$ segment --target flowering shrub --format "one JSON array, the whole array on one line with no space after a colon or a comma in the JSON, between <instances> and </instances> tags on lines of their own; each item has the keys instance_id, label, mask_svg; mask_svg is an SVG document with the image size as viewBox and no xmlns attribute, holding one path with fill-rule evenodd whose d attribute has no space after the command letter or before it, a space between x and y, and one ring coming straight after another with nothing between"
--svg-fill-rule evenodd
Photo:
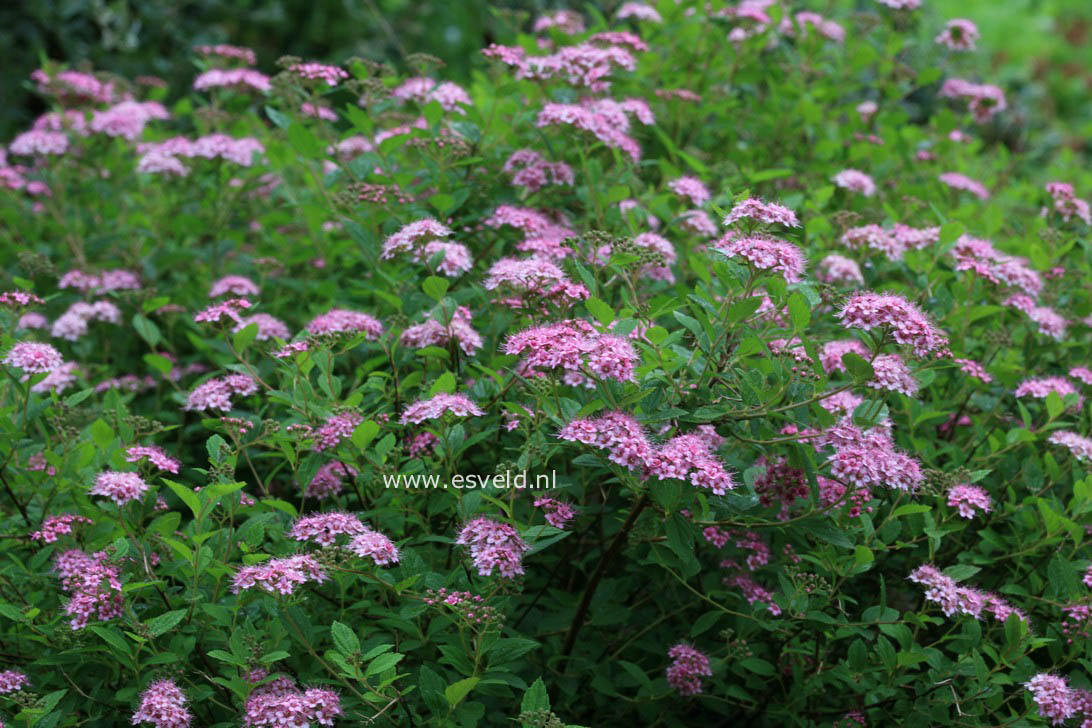
<instances>
[{"instance_id":1,"label":"flowering shrub","mask_svg":"<svg viewBox=\"0 0 1092 728\"><path fill-rule=\"evenodd\" d=\"M0 720L30 726L587 725L1092 725L1092 550L1090 546L1092 427L1084 402L1092 381L1088 176L1067 152L1045 160L1017 141L1037 111L990 77L976 25L914 0L867 1L820 15L789 1L620 3L608 17L562 9L528 22L529 31L483 49L472 84L457 85L419 56L409 77L358 57L331 64L293 57L261 70L250 48L198 46L192 87L168 104L166 90L50 61L30 81L51 108L0 153L3 284L0 288L0 538Z\"/></svg>"}]
</instances>

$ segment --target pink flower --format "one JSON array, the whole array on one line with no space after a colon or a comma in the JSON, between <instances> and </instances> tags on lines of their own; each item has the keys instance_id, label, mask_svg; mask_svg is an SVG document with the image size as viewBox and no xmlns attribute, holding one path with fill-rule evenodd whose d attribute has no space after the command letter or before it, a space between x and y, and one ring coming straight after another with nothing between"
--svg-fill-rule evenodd
<instances>
[{"instance_id":1,"label":"pink flower","mask_svg":"<svg viewBox=\"0 0 1092 728\"><path fill-rule=\"evenodd\" d=\"M469 546L472 559L480 575L490 576L495 568L503 578L513 578L524 573L521 556L529 549L513 526L483 517L479 517L468 522L460 531L455 541L456 544Z\"/></svg>"},{"instance_id":2,"label":"pink flower","mask_svg":"<svg viewBox=\"0 0 1092 728\"><path fill-rule=\"evenodd\" d=\"M609 148L619 149L635 162L640 160L641 152L639 143L627 134L628 124L619 129L617 116L609 114L604 109L599 112L574 104L547 103L538 115L535 124L539 128L551 126L571 126L591 134Z\"/></svg>"},{"instance_id":3,"label":"pink flower","mask_svg":"<svg viewBox=\"0 0 1092 728\"><path fill-rule=\"evenodd\" d=\"M820 362L825 372L829 374L835 372L845 371L845 367L841 358L847 353L854 353L867 360L872 356L869 350L858 339L827 341L820 353Z\"/></svg>"},{"instance_id":4,"label":"pink flower","mask_svg":"<svg viewBox=\"0 0 1092 728\"><path fill-rule=\"evenodd\" d=\"M935 42L955 51L974 51L979 37L979 31L974 22L966 19L952 19L947 22L944 30L936 37Z\"/></svg>"},{"instance_id":5,"label":"pink flower","mask_svg":"<svg viewBox=\"0 0 1092 728\"><path fill-rule=\"evenodd\" d=\"M118 137L132 141L141 135L148 121L168 119L169 115L165 107L155 101L141 102L125 100L106 109L94 111L89 127L92 132L104 134L111 137Z\"/></svg>"},{"instance_id":6,"label":"pink flower","mask_svg":"<svg viewBox=\"0 0 1092 728\"><path fill-rule=\"evenodd\" d=\"M645 461L649 473L661 479L673 479L688 480L692 485L710 490L714 495L724 495L727 491L736 487L730 474L712 452L706 439L694 434L687 434L674 437L650 455Z\"/></svg>"},{"instance_id":7,"label":"pink flower","mask_svg":"<svg viewBox=\"0 0 1092 728\"><path fill-rule=\"evenodd\" d=\"M382 259L390 259L398 252L413 252L428 241L437 238L445 238L451 236L451 229L430 217L407 224L387 238L384 243L381 255Z\"/></svg>"},{"instance_id":8,"label":"pink flower","mask_svg":"<svg viewBox=\"0 0 1092 728\"><path fill-rule=\"evenodd\" d=\"M14 670L0 671L0 694L4 694L14 692L21 689L29 684L29 679L24 673Z\"/></svg>"},{"instance_id":9,"label":"pink flower","mask_svg":"<svg viewBox=\"0 0 1092 728\"><path fill-rule=\"evenodd\" d=\"M834 176L833 181L839 187L859 193L866 197L870 197L874 195L877 189L874 181L869 175L854 169L845 169Z\"/></svg>"},{"instance_id":10,"label":"pink flower","mask_svg":"<svg viewBox=\"0 0 1092 728\"><path fill-rule=\"evenodd\" d=\"M0 293L0 305L7 306L14 309L24 308L33 305L41 305L46 302L39 297L31 293L24 291L6 291Z\"/></svg>"},{"instance_id":11,"label":"pink flower","mask_svg":"<svg viewBox=\"0 0 1092 728\"><path fill-rule=\"evenodd\" d=\"M363 421L363 416L356 412L349 411L332 416L315 432L314 443L314 450L319 452L336 447L343 439L351 436L353 432Z\"/></svg>"},{"instance_id":12,"label":"pink flower","mask_svg":"<svg viewBox=\"0 0 1092 728\"><path fill-rule=\"evenodd\" d=\"M702 678L713 676L709 660L707 656L693 647L684 643L679 643L668 650L668 657L672 658L673 662L667 669L666 673L668 684L683 696L695 695L703 693Z\"/></svg>"},{"instance_id":13,"label":"pink flower","mask_svg":"<svg viewBox=\"0 0 1092 728\"><path fill-rule=\"evenodd\" d=\"M963 518L970 519L976 515L976 509L986 512L991 512L991 502L988 492L980 487L968 484L959 484L949 488L947 504L951 507L955 507Z\"/></svg>"},{"instance_id":14,"label":"pink flower","mask_svg":"<svg viewBox=\"0 0 1092 728\"><path fill-rule=\"evenodd\" d=\"M94 617L103 621L119 617L122 613L122 587L118 570L106 563L106 556L102 551L91 555L77 549L60 553L55 559L55 569L61 576L63 589L71 593L71 597L64 607L65 613L71 617L70 624L72 630L80 630Z\"/></svg>"},{"instance_id":15,"label":"pink flower","mask_svg":"<svg viewBox=\"0 0 1092 728\"><path fill-rule=\"evenodd\" d=\"M71 513L48 517L43 521L38 530L31 534L29 538L46 543L55 543L60 536L67 535L73 532L73 525L81 523L92 523L91 519Z\"/></svg>"},{"instance_id":16,"label":"pink flower","mask_svg":"<svg viewBox=\"0 0 1092 728\"><path fill-rule=\"evenodd\" d=\"M245 299L230 299L219 304L214 305L200 312L194 316L194 321L198 323L218 323L223 318L232 320L237 323L242 321L237 312L251 308L252 303Z\"/></svg>"},{"instance_id":17,"label":"pink flower","mask_svg":"<svg viewBox=\"0 0 1092 728\"><path fill-rule=\"evenodd\" d=\"M891 437L884 429L878 427L866 433L849 424L841 424L830 429L826 433L834 447L834 453L828 457L831 473L835 478L858 487L882 486L902 490L915 490L925 479L920 465L916 459L897 450Z\"/></svg>"},{"instance_id":18,"label":"pink flower","mask_svg":"<svg viewBox=\"0 0 1092 728\"><path fill-rule=\"evenodd\" d=\"M786 281L790 283L800 281L806 266L806 258L798 246L776 238L755 236L738 238L732 232L714 243L714 248L729 257L741 257L757 270L771 270L781 273Z\"/></svg>"},{"instance_id":19,"label":"pink flower","mask_svg":"<svg viewBox=\"0 0 1092 728\"><path fill-rule=\"evenodd\" d=\"M143 446L138 445L127 448L125 458L127 462L138 462L145 458L160 470L177 474L181 465L180 461L171 457L161 448L155 445Z\"/></svg>"},{"instance_id":20,"label":"pink flower","mask_svg":"<svg viewBox=\"0 0 1092 728\"><path fill-rule=\"evenodd\" d=\"M532 257L525 259L501 258L488 271L482 285L486 290L509 289L517 295L513 298L503 299L502 303L519 307L539 299L553 302L560 306L568 305L578 300L585 300L589 295L587 288L581 284L573 283L557 265L543 258Z\"/></svg>"},{"instance_id":21,"label":"pink flower","mask_svg":"<svg viewBox=\"0 0 1092 728\"><path fill-rule=\"evenodd\" d=\"M192 715L185 706L187 701L183 692L173 681L164 679L152 683L142 694L139 708L132 716L131 724L150 723L157 728L188 728L192 720Z\"/></svg>"},{"instance_id":22,"label":"pink flower","mask_svg":"<svg viewBox=\"0 0 1092 728\"><path fill-rule=\"evenodd\" d=\"M289 535L299 541L312 540L324 547L335 545L337 536L343 534L353 535L362 533L367 529L356 516L348 513L334 511L309 515L297 519L290 530Z\"/></svg>"},{"instance_id":23,"label":"pink flower","mask_svg":"<svg viewBox=\"0 0 1092 728\"><path fill-rule=\"evenodd\" d=\"M250 279L243 276L231 275L219 279L211 286L209 293L209 297L214 298L228 294L236 296L258 296L260 291L257 285Z\"/></svg>"},{"instance_id":24,"label":"pink flower","mask_svg":"<svg viewBox=\"0 0 1092 728\"><path fill-rule=\"evenodd\" d=\"M486 414L476 404L464 395L458 394L450 394L441 392L426 400L420 400L408 406L403 413L400 420L402 424L412 423L418 424L426 420L439 419L449 412L456 417L479 416Z\"/></svg>"},{"instance_id":25,"label":"pink flower","mask_svg":"<svg viewBox=\"0 0 1092 728\"><path fill-rule=\"evenodd\" d=\"M778 224L788 227L799 227L800 223L794 211L779 204L765 202L757 198L748 198L736 204L722 222L725 226L729 226L745 218L769 225Z\"/></svg>"},{"instance_id":26,"label":"pink flower","mask_svg":"<svg viewBox=\"0 0 1092 728\"><path fill-rule=\"evenodd\" d=\"M990 194L986 187L979 182L962 174L954 172L947 172L938 176L938 180L952 188L969 192L982 200L988 199Z\"/></svg>"},{"instance_id":27,"label":"pink flower","mask_svg":"<svg viewBox=\"0 0 1092 728\"><path fill-rule=\"evenodd\" d=\"M62 155L67 151L69 144L68 137L65 133L39 130L33 130L17 135L7 148L11 154L19 156L35 156Z\"/></svg>"},{"instance_id":28,"label":"pink flower","mask_svg":"<svg viewBox=\"0 0 1092 728\"><path fill-rule=\"evenodd\" d=\"M269 560L263 563L241 568L233 578L232 592L237 594L241 591L257 586L270 593L275 592L284 595L291 595L297 587L309 581L323 582L329 579L321 565L310 555L297 554L289 557Z\"/></svg>"},{"instance_id":29,"label":"pink flower","mask_svg":"<svg viewBox=\"0 0 1092 728\"><path fill-rule=\"evenodd\" d=\"M913 397L918 392L919 384L908 367L897 354L878 355L872 362L875 378L865 384L872 388L900 393Z\"/></svg>"},{"instance_id":30,"label":"pink flower","mask_svg":"<svg viewBox=\"0 0 1092 728\"><path fill-rule=\"evenodd\" d=\"M538 33L554 28L563 33L570 35L583 33L585 29L584 21L580 14L571 10L558 10L554 12L540 16L536 20L533 26L533 32Z\"/></svg>"},{"instance_id":31,"label":"pink flower","mask_svg":"<svg viewBox=\"0 0 1092 728\"><path fill-rule=\"evenodd\" d=\"M306 325L306 329L312 334L319 335L326 335L342 333L363 333L367 339L377 339L383 332L383 326L378 320L368 314L344 309L332 309L326 313L319 315Z\"/></svg>"},{"instance_id":32,"label":"pink flower","mask_svg":"<svg viewBox=\"0 0 1092 728\"><path fill-rule=\"evenodd\" d=\"M291 339L291 332L283 321L265 313L258 313L242 319L233 327L232 332L238 332L252 324L257 325L256 340L265 341L275 338L283 340Z\"/></svg>"},{"instance_id":33,"label":"pink flower","mask_svg":"<svg viewBox=\"0 0 1092 728\"><path fill-rule=\"evenodd\" d=\"M856 261L837 254L829 254L820 261L816 269L816 278L820 281L834 285L838 284L849 285L863 285L864 281L861 270Z\"/></svg>"},{"instance_id":34,"label":"pink flower","mask_svg":"<svg viewBox=\"0 0 1092 728\"><path fill-rule=\"evenodd\" d=\"M257 61L255 52L251 48L222 44L216 45L200 45L193 47L196 54L203 56L216 56L227 59L237 60L247 65L255 65Z\"/></svg>"},{"instance_id":35,"label":"pink flower","mask_svg":"<svg viewBox=\"0 0 1092 728\"><path fill-rule=\"evenodd\" d=\"M386 535L372 529L365 527L364 531L353 537L347 547L350 551L363 558L370 558L378 566L386 566L400 561L400 555L398 549Z\"/></svg>"},{"instance_id":36,"label":"pink flower","mask_svg":"<svg viewBox=\"0 0 1092 728\"><path fill-rule=\"evenodd\" d=\"M994 115L1007 108L1007 104L1003 91L997 86L985 84L977 84L958 78L949 78L943 84L938 95L943 98L969 98L969 108L977 121L983 123L987 121Z\"/></svg>"},{"instance_id":37,"label":"pink flower","mask_svg":"<svg viewBox=\"0 0 1092 728\"><path fill-rule=\"evenodd\" d=\"M527 188L531 193L549 185L563 185L570 186L574 184L575 178L572 168L563 162L549 162L536 151L529 149L520 149L513 153L504 164L503 171L510 176L512 183L517 186Z\"/></svg>"},{"instance_id":38,"label":"pink flower","mask_svg":"<svg viewBox=\"0 0 1092 728\"><path fill-rule=\"evenodd\" d=\"M711 199L711 195L707 187L698 178L691 176L682 176L673 180L668 183L668 188L677 195L687 198L696 206L700 207Z\"/></svg>"},{"instance_id":39,"label":"pink flower","mask_svg":"<svg viewBox=\"0 0 1092 728\"><path fill-rule=\"evenodd\" d=\"M455 311L446 325L435 318L431 318L423 323L408 328L400 335L400 343L404 346L419 349L431 346L445 347L453 339L468 356L472 355L481 348L483 341L481 336L471 325L471 312L465 307L460 306Z\"/></svg>"},{"instance_id":40,"label":"pink flower","mask_svg":"<svg viewBox=\"0 0 1092 728\"><path fill-rule=\"evenodd\" d=\"M233 406L232 397L236 395L248 396L254 394L258 391L257 383L247 375L233 374L219 379L211 379L200 385L189 394L183 409L189 411L219 410L224 411L230 410Z\"/></svg>"},{"instance_id":41,"label":"pink flower","mask_svg":"<svg viewBox=\"0 0 1092 728\"><path fill-rule=\"evenodd\" d=\"M542 508L545 512L545 519L548 524L556 528L563 529L570 520L575 517L576 513L572 506L568 503L551 498L539 498L534 500L533 505L538 508Z\"/></svg>"},{"instance_id":42,"label":"pink flower","mask_svg":"<svg viewBox=\"0 0 1092 728\"><path fill-rule=\"evenodd\" d=\"M1074 385L1066 379L1060 377L1026 378L1014 391L1014 395L1019 398L1024 397L1032 397L1044 399L1053 391L1063 398L1070 394L1077 394L1077 408L1083 407L1084 398L1079 393Z\"/></svg>"},{"instance_id":43,"label":"pink flower","mask_svg":"<svg viewBox=\"0 0 1092 728\"><path fill-rule=\"evenodd\" d=\"M289 678L281 677L267 684L255 688L246 701L244 708L243 724L245 728L305 728L314 722L324 726L333 726L335 717L343 715L339 697L333 690L322 688L309 688L301 691Z\"/></svg>"},{"instance_id":44,"label":"pink flower","mask_svg":"<svg viewBox=\"0 0 1092 728\"><path fill-rule=\"evenodd\" d=\"M334 496L342 491L347 479L355 478L358 474L357 470L351 466L335 461L322 465L314 475L305 492L305 496L320 499Z\"/></svg>"},{"instance_id":45,"label":"pink flower","mask_svg":"<svg viewBox=\"0 0 1092 728\"><path fill-rule=\"evenodd\" d=\"M599 334L585 321L566 321L525 330L510 337L502 347L502 353L514 355L525 354L518 369L523 376L544 376L544 370L560 368L565 371L564 380L571 384L590 384L584 375L585 368L601 377L630 382L633 378L634 367L639 359L630 342L615 336Z\"/></svg>"},{"instance_id":46,"label":"pink flower","mask_svg":"<svg viewBox=\"0 0 1092 728\"><path fill-rule=\"evenodd\" d=\"M349 78L349 74L339 67L312 62L300 63L289 66L288 72L293 73L306 80L317 81L331 87L337 86L340 81Z\"/></svg>"},{"instance_id":47,"label":"pink flower","mask_svg":"<svg viewBox=\"0 0 1092 728\"><path fill-rule=\"evenodd\" d=\"M869 331L876 328L883 328L889 332L897 343L910 347L916 356L922 357L932 353L943 355L947 353L948 340L945 334L936 328L914 304L895 294L880 294L869 292L862 292L853 295L837 315L845 326Z\"/></svg>"},{"instance_id":48,"label":"pink flower","mask_svg":"<svg viewBox=\"0 0 1092 728\"><path fill-rule=\"evenodd\" d=\"M62 355L53 347L47 344L29 341L21 341L13 345L3 359L1 363L20 368L28 373L40 373L51 372L64 364Z\"/></svg>"},{"instance_id":49,"label":"pink flower","mask_svg":"<svg viewBox=\"0 0 1092 728\"><path fill-rule=\"evenodd\" d=\"M907 246L890 232L878 225L872 224L847 229L840 238L840 242L847 247L853 249L858 249L864 246L882 253L890 260L895 261L902 259Z\"/></svg>"},{"instance_id":50,"label":"pink flower","mask_svg":"<svg viewBox=\"0 0 1092 728\"><path fill-rule=\"evenodd\" d=\"M107 471L98 475L94 484L90 490L90 494L110 497L119 507L133 500L140 499L150 486L136 473L128 472Z\"/></svg>"},{"instance_id":51,"label":"pink flower","mask_svg":"<svg viewBox=\"0 0 1092 728\"><path fill-rule=\"evenodd\" d=\"M663 23L662 18L654 8L644 3L636 2L625 2L616 11L615 16L618 20L629 18L657 23Z\"/></svg>"},{"instance_id":52,"label":"pink flower","mask_svg":"<svg viewBox=\"0 0 1092 728\"><path fill-rule=\"evenodd\" d=\"M957 358L952 361L960 365L960 370L967 374L976 378L985 383L990 383L992 380L992 376L988 374L983 366L974 360Z\"/></svg>"},{"instance_id":53,"label":"pink flower","mask_svg":"<svg viewBox=\"0 0 1092 728\"><path fill-rule=\"evenodd\" d=\"M31 386L31 392L42 393L52 391L60 394L70 387L77 379L79 373L77 364L73 362L65 362L60 366L48 373L46 377L39 382ZM30 374L22 376L21 381L28 381Z\"/></svg>"},{"instance_id":54,"label":"pink flower","mask_svg":"<svg viewBox=\"0 0 1092 728\"><path fill-rule=\"evenodd\" d=\"M1041 717L1050 720L1053 725L1060 725L1066 720L1074 716L1077 711L1074 702L1075 694L1064 678L1040 672L1023 685L1031 692Z\"/></svg>"}]
</instances>

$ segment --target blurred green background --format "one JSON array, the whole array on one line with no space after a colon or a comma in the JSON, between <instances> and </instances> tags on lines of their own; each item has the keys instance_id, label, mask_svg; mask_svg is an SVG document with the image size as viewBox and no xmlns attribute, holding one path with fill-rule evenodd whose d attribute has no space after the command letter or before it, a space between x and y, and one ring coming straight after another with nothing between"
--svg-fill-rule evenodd
<instances>
[{"instance_id":1,"label":"blurred green background","mask_svg":"<svg viewBox=\"0 0 1092 728\"><path fill-rule=\"evenodd\" d=\"M608 16L621 0L586 3L545 0L436 0L45 0L16 0L0 4L0 46L8 48L9 61L0 79L0 139L9 139L45 109L29 88L28 76L44 57L116 72L129 77L150 73L168 80L174 96L186 91L194 73L190 51L194 44L228 42L255 48L261 70L270 72L277 57L287 54L336 62L354 55L398 63L407 53L428 52L447 62L446 76L465 81L473 64L480 62L479 50L488 42L510 40L514 29L528 30L530 18L548 9L566 7L586 12L591 6ZM1087 147L1092 131L1092 0L927 0L915 16L934 27L951 17L966 17L976 22L982 31L983 75L1034 104L1036 112L1062 119L1063 145ZM879 9L875 0L818 0L786 3L795 10L810 9L842 20L851 12L873 12Z\"/></svg>"}]
</instances>

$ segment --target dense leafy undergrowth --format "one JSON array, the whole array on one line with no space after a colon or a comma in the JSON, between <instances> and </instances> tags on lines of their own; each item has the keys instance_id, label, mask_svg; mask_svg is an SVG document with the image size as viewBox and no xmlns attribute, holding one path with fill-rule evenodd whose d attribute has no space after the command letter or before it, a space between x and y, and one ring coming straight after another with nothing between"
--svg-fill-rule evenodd
<instances>
[{"instance_id":1,"label":"dense leafy undergrowth","mask_svg":"<svg viewBox=\"0 0 1092 728\"><path fill-rule=\"evenodd\" d=\"M411 79L362 58L331 66L291 57L260 73L242 47L197 47L193 90L171 105L156 79L121 79L49 62L27 81L56 108L9 142L3 163L0 428L0 716L15 726L589 725L1012 726L1092 720L1090 521L1090 314L1088 173L1065 151L1045 157L1033 136L1050 130L1031 98L992 85L973 25L908 0L859 3L824 17L789 3L677 3L622 4L609 17L565 11L540 17L527 34L484 49L473 83L458 87L424 55Z\"/></svg>"}]
</instances>

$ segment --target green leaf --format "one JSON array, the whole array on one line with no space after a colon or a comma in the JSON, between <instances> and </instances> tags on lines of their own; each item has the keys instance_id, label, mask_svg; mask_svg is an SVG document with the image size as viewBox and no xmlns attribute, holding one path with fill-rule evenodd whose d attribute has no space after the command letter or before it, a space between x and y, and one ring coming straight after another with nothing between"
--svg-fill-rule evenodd
<instances>
[{"instance_id":1,"label":"green leaf","mask_svg":"<svg viewBox=\"0 0 1092 728\"><path fill-rule=\"evenodd\" d=\"M524 693L521 703L520 712L522 713L546 711L550 710L550 700L544 683L541 677L538 677L530 687Z\"/></svg>"},{"instance_id":2,"label":"green leaf","mask_svg":"<svg viewBox=\"0 0 1092 728\"><path fill-rule=\"evenodd\" d=\"M435 380L430 389L429 394L430 398L438 393L454 393L457 384L457 380L452 372L447 371Z\"/></svg>"},{"instance_id":3,"label":"green leaf","mask_svg":"<svg viewBox=\"0 0 1092 728\"><path fill-rule=\"evenodd\" d=\"M166 357L159 354L145 354L142 358L147 365L153 369L164 375L168 375L173 368L173 363Z\"/></svg>"},{"instance_id":4,"label":"green leaf","mask_svg":"<svg viewBox=\"0 0 1092 728\"><path fill-rule=\"evenodd\" d=\"M947 245L956 241L964 233L964 228L962 224L958 222L948 222L941 226L939 234L939 243L942 245Z\"/></svg>"},{"instance_id":5,"label":"green leaf","mask_svg":"<svg viewBox=\"0 0 1092 728\"><path fill-rule=\"evenodd\" d=\"M132 321L133 327L142 338L152 347L156 347L162 340L161 334L156 324L141 314L138 313L133 316Z\"/></svg>"},{"instance_id":6,"label":"green leaf","mask_svg":"<svg viewBox=\"0 0 1092 728\"><path fill-rule=\"evenodd\" d=\"M379 656L370 662L365 672L365 677L382 673L394 667L403 659L404 655L399 653L388 653Z\"/></svg>"},{"instance_id":7,"label":"green leaf","mask_svg":"<svg viewBox=\"0 0 1092 728\"><path fill-rule=\"evenodd\" d=\"M372 441L378 433L380 429L379 425L374 420L366 420L355 428L351 437L354 446L363 451Z\"/></svg>"},{"instance_id":8,"label":"green leaf","mask_svg":"<svg viewBox=\"0 0 1092 728\"><path fill-rule=\"evenodd\" d=\"M201 507L200 499L196 493L183 485L166 479L164 481L168 486L179 498L186 505L190 508L195 518L199 518Z\"/></svg>"},{"instance_id":9,"label":"green leaf","mask_svg":"<svg viewBox=\"0 0 1092 728\"><path fill-rule=\"evenodd\" d=\"M186 610L174 610L158 616L150 620L146 623L148 630L152 637L157 637L165 633L173 628L182 620L186 613Z\"/></svg>"},{"instance_id":10,"label":"green leaf","mask_svg":"<svg viewBox=\"0 0 1092 728\"><path fill-rule=\"evenodd\" d=\"M444 695L450 707L454 708L462 701L477 684L481 679L477 677L468 677L450 685L444 690Z\"/></svg>"},{"instance_id":11,"label":"green leaf","mask_svg":"<svg viewBox=\"0 0 1092 728\"><path fill-rule=\"evenodd\" d=\"M347 657L360 651L360 645L359 640L354 632L351 628L339 621L334 621L331 627L331 634L336 647L343 655Z\"/></svg>"},{"instance_id":12,"label":"green leaf","mask_svg":"<svg viewBox=\"0 0 1092 728\"><path fill-rule=\"evenodd\" d=\"M256 338L258 333L258 323L251 323L244 327L234 334L233 341L233 346L237 352L242 352L251 345Z\"/></svg>"},{"instance_id":13,"label":"green leaf","mask_svg":"<svg viewBox=\"0 0 1092 728\"><path fill-rule=\"evenodd\" d=\"M89 433L93 441L100 450L104 450L113 443L116 435L113 430L105 421L100 418L94 421L89 427Z\"/></svg>"},{"instance_id":14,"label":"green leaf","mask_svg":"<svg viewBox=\"0 0 1092 728\"><path fill-rule=\"evenodd\" d=\"M124 656L129 657L131 653L129 645L122 636L115 629L94 625L87 627L102 638L107 643L116 649Z\"/></svg>"},{"instance_id":15,"label":"green leaf","mask_svg":"<svg viewBox=\"0 0 1092 728\"><path fill-rule=\"evenodd\" d=\"M1052 390L1047 394L1046 401L1046 405L1049 418L1054 419L1063 413L1065 409L1064 401L1057 391Z\"/></svg>"},{"instance_id":16,"label":"green leaf","mask_svg":"<svg viewBox=\"0 0 1092 728\"><path fill-rule=\"evenodd\" d=\"M730 306L727 312L726 318L728 323L736 323L745 320L754 314L760 308L763 298L756 296L738 300Z\"/></svg>"},{"instance_id":17,"label":"green leaf","mask_svg":"<svg viewBox=\"0 0 1092 728\"><path fill-rule=\"evenodd\" d=\"M317 158L324 155L324 146L321 140L308 128L297 122L291 122L286 131L288 140L293 149L302 156L310 158Z\"/></svg>"},{"instance_id":18,"label":"green leaf","mask_svg":"<svg viewBox=\"0 0 1092 728\"><path fill-rule=\"evenodd\" d=\"M245 663L237 659L232 655L222 650L212 650L207 653L208 656L223 662L235 665L244 665Z\"/></svg>"},{"instance_id":19,"label":"green leaf","mask_svg":"<svg viewBox=\"0 0 1092 728\"><path fill-rule=\"evenodd\" d=\"M584 303L585 307L591 315L595 317L599 322L605 326L611 323L614 319L614 312L611 307L599 298L592 296L587 299Z\"/></svg>"},{"instance_id":20,"label":"green leaf","mask_svg":"<svg viewBox=\"0 0 1092 728\"><path fill-rule=\"evenodd\" d=\"M438 302L442 300L449 289L450 283L447 279L436 276L428 276L421 286L424 293Z\"/></svg>"},{"instance_id":21,"label":"green leaf","mask_svg":"<svg viewBox=\"0 0 1092 728\"><path fill-rule=\"evenodd\" d=\"M875 376L874 370L870 363L859 355L853 352L848 352L842 355L842 363L857 381L867 381L872 380Z\"/></svg>"},{"instance_id":22,"label":"green leaf","mask_svg":"<svg viewBox=\"0 0 1092 728\"><path fill-rule=\"evenodd\" d=\"M810 308L807 298L799 292L795 291L789 296L788 303L788 309L793 329L796 333L805 329L810 322Z\"/></svg>"}]
</instances>

